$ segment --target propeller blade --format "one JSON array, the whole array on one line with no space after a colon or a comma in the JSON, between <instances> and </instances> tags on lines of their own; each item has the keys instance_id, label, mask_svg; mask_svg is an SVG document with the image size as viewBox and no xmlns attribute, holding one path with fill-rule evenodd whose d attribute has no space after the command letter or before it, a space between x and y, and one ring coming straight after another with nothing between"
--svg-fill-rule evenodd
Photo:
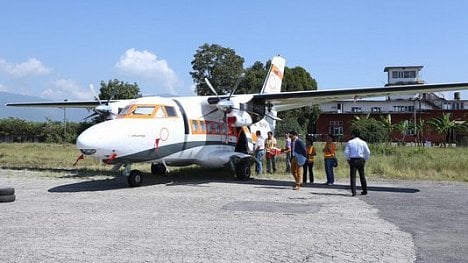
<instances>
[{"instance_id":1,"label":"propeller blade","mask_svg":"<svg viewBox=\"0 0 468 263\"><path fill-rule=\"evenodd\" d=\"M219 110L216 108L211 111L207 113L202 116L204 118L209 115Z\"/></svg>"},{"instance_id":2,"label":"propeller blade","mask_svg":"<svg viewBox=\"0 0 468 263\"><path fill-rule=\"evenodd\" d=\"M97 94L95 93L94 89L93 84L90 84L89 87L95 99L98 100L99 104L103 104L102 103L99 97L95 95Z\"/></svg>"},{"instance_id":3,"label":"propeller blade","mask_svg":"<svg viewBox=\"0 0 468 263\"><path fill-rule=\"evenodd\" d=\"M229 101L230 98L235 92L237 90L242 79L245 75L245 73L242 73L236 81L232 90L228 98Z\"/></svg>"},{"instance_id":4,"label":"propeller blade","mask_svg":"<svg viewBox=\"0 0 468 263\"><path fill-rule=\"evenodd\" d=\"M205 81L208 86L213 93L217 96L218 96L218 95L214 88L210 82L207 78L204 78Z\"/></svg>"},{"instance_id":5,"label":"propeller blade","mask_svg":"<svg viewBox=\"0 0 468 263\"><path fill-rule=\"evenodd\" d=\"M282 119L269 113L265 114L265 117L267 117L277 121L281 121Z\"/></svg>"},{"instance_id":6,"label":"propeller blade","mask_svg":"<svg viewBox=\"0 0 468 263\"><path fill-rule=\"evenodd\" d=\"M99 114L95 112L82 119L82 121L87 121L88 119L98 115Z\"/></svg>"}]
</instances>

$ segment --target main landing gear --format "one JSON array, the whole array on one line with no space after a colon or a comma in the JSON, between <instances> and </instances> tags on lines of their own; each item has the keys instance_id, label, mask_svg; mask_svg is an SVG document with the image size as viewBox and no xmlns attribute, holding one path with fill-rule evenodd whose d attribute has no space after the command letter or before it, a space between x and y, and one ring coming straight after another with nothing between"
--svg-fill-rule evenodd
<instances>
[{"instance_id":1,"label":"main landing gear","mask_svg":"<svg viewBox=\"0 0 468 263\"><path fill-rule=\"evenodd\" d=\"M233 166L235 166L235 171L237 179L242 180L247 180L250 178L251 174L251 162L247 159L243 159Z\"/></svg>"}]
</instances>

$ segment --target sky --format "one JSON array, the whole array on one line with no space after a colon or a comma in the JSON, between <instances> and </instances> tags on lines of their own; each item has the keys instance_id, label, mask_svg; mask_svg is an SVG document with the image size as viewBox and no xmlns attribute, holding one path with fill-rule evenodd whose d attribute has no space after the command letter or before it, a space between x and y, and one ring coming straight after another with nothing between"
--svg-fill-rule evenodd
<instances>
[{"instance_id":1,"label":"sky","mask_svg":"<svg viewBox=\"0 0 468 263\"><path fill-rule=\"evenodd\" d=\"M93 100L88 84L93 84L97 92L102 80L117 79L138 84L143 95L194 95L194 84L190 75L191 63L198 48L206 43L234 49L237 54L245 59L244 68L252 66L255 61L265 62L278 54L284 57L288 67L302 66L316 79L319 89L329 89L383 86L387 81L387 73L383 72L385 66L424 66L420 77L427 83L468 82L468 1L461 0L445 1L426 0L360 1L334 0L260 1L210 1L206 0L192 1L111 1L89 0L72 1L54 0L1 0L0 8L0 90L11 93L36 96L52 100ZM462 91L462 99L468 99L468 91ZM447 98L453 98L453 93L446 93Z\"/></svg>"}]
</instances>

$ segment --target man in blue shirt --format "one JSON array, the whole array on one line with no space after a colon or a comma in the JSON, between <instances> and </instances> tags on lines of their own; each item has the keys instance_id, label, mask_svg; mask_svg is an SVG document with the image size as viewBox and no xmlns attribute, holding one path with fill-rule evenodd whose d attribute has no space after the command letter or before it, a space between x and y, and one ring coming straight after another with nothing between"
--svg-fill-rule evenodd
<instances>
[{"instance_id":1,"label":"man in blue shirt","mask_svg":"<svg viewBox=\"0 0 468 263\"><path fill-rule=\"evenodd\" d=\"M361 194L366 196L367 192L367 184L364 171L365 163L368 159L370 155L370 151L368 146L366 142L359 138L360 136L360 132L357 128L352 131L353 138L346 144L344 151L344 155L350 167L350 181L352 196L356 196L356 169L359 173L362 191Z\"/></svg>"}]
</instances>

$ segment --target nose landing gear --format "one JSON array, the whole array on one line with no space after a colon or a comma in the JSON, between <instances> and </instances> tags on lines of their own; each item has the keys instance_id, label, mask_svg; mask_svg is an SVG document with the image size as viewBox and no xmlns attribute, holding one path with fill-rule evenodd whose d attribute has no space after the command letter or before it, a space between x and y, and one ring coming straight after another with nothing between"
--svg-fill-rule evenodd
<instances>
[{"instance_id":1,"label":"nose landing gear","mask_svg":"<svg viewBox=\"0 0 468 263\"><path fill-rule=\"evenodd\" d=\"M130 164L126 164L124 169L123 174L124 175L128 177L127 180L130 187L137 187L141 186L143 179L142 181L143 174L141 171L137 170L131 170L131 166Z\"/></svg>"}]
</instances>

